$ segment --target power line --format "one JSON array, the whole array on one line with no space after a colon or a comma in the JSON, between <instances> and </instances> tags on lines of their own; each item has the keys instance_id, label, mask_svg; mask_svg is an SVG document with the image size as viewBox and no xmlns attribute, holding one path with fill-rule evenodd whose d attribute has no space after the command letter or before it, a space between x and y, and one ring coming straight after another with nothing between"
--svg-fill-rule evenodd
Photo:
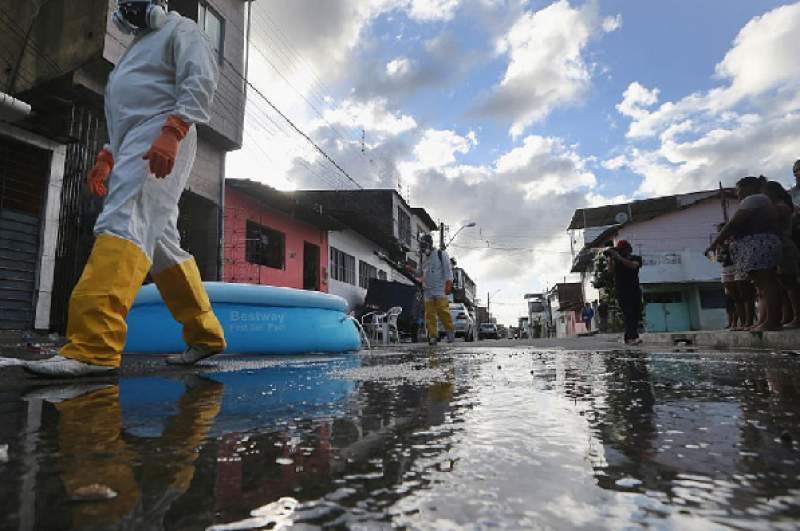
<instances>
[{"instance_id":1,"label":"power line","mask_svg":"<svg viewBox=\"0 0 800 531\"><path fill-rule=\"evenodd\" d=\"M258 47L253 45L253 48L257 51L279 76L293 91L297 93L302 100L338 135L342 140L346 140L339 130L334 125L327 121L322 111L303 94L281 71L266 54L265 52Z\"/></svg>"},{"instance_id":2,"label":"power line","mask_svg":"<svg viewBox=\"0 0 800 531\"><path fill-rule=\"evenodd\" d=\"M249 87L253 90L300 135L304 138L326 159L351 182L359 189L364 189L361 185L329 155L290 119L267 98L259 89L248 80L244 78L242 78Z\"/></svg>"},{"instance_id":3,"label":"power line","mask_svg":"<svg viewBox=\"0 0 800 531\"><path fill-rule=\"evenodd\" d=\"M297 132L313 145L316 149L326 155L310 138L301 131L273 104L237 70L231 61L224 59L231 67L238 80L244 82L259 94L266 103L289 124L293 126L294 131ZM224 92L217 91L214 98L229 111L235 114L239 112L239 103L223 97ZM315 170L299 155L294 159L322 182L332 185L332 177L326 176ZM247 109L248 102L245 101L244 115L259 124L266 134L276 135L275 131L270 131L266 123L259 119L258 115ZM291 138L289 132L277 122L273 120L265 110L258 107L258 100L250 101L276 129L284 133L287 138ZM245 130L245 134L254 140L254 146L272 162L276 163L260 145L257 139ZM125 47L130 45L122 41L113 35L109 34L116 42ZM233 80L226 71L222 70L220 75L230 81ZM326 156L326 159L338 166L332 158ZM338 167L337 169L347 175L342 168Z\"/></svg>"}]
</instances>

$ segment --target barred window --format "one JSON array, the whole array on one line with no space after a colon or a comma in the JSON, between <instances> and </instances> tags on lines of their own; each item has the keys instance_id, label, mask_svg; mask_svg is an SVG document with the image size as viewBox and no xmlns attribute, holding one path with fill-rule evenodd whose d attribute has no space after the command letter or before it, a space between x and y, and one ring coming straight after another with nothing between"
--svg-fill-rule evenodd
<instances>
[{"instance_id":1,"label":"barred window","mask_svg":"<svg viewBox=\"0 0 800 531\"><path fill-rule=\"evenodd\" d=\"M397 212L398 214L398 230L399 238L401 242L406 243L409 247L411 244L411 220L409 215L405 212L401 206L398 206Z\"/></svg>"},{"instance_id":2,"label":"barred window","mask_svg":"<svg viewBox=\"0 0 800 531\"><path fill-rule=\"evenodd\" d=\"M336 280L354 285L356 284L355 257L341 251L331 246L330 251L330 265L331 277Z\"/></svg>"},{"instance_id":3,"label":"barred window","mask_svg":"<svg viewBox=\"0 0 800 531\"><path fill-rule=\"evenodd\" d=\"M285 235L279 231L263 226L251 221L247 221L246 230L246 260L250 263L261 265L277 269L285 269Z\"/></svg>"},{"instance_id":4,"label":"barred window","mask_svg":"<svg viewBox=\"0 0 800 531\"><path fill-rule=\"evenodd\" d=\"M364 289L368 289L369 285L370 279L378 277L378 272L376 267L368 263L363 261L359 261L359 286Z\"/></svg>"}]
</instances>

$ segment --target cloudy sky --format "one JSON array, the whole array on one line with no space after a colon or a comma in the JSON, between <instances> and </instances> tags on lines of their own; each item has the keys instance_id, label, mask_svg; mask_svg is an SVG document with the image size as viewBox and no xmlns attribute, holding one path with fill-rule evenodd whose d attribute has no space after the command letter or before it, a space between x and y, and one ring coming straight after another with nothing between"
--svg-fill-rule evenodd
<instances>
[{"instance_id":1,"label":"cloudy sky","mask_svg":"<svg viewBox=\"0 0 800 531\"><path fill-rule=\"evenodd\" d=\"M524 313L523 295L562 280L569 270L570 242L565 229L574 210L583 206L711 188L753 173L790 183L792 162L800 156L800 76L795 62L800 53L800 4L769 0L723 0L642 2L625 0L272 0L254 3L250 79L266 98L324 149L357 182L365 187L400 187L403 196L454 228L473 220L478 226L461 232L450 251L478 283L480 293L495 292L493 311L507 325ZM354 184L293 131L264 99L253 95L248 104L245 148L229 157L228 176L260 180L281 188L350 188Z\"/></svg>"}]
</instances>

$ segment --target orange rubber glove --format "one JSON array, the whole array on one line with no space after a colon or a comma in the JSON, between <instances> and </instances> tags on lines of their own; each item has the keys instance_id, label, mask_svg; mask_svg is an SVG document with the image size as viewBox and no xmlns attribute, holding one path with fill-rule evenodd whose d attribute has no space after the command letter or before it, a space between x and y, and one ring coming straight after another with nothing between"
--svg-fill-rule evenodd
<instances>
[{"instance_id":1,"label":"orange rubber glove","mask_svg":"<svg viewBox=\"0 0 800 531\"><path fill-rule=\"evenodd\" d=\"M151 147L143 157L144 160L149 160L150 172L158 178L164 178L172 172L177 155L179 143L186 135L190 126L181 119L176 116L169 116L162 128L162 133L153 143Z\"/></svg>"},{"instance_id":2,"label":"orange rubber glove","mask_svg":"<svg viewBox=\"0 0 800 531\"><path fill-rule=\"evenodd\" d=\"M107 194L107 190L105 184L113 168L114 164L113 155L107 149L103 149L98 154L96 158L94 167L90 171L87 177L87 184L90 192L97 197L103 197Z\"/></svg>"},{"instance_id":3,"label":"orange rubber glove","mask_svg":"<svg viewBox=\"0 0 800 531\"><path fill-rule=\"evenodd\" d=\"M453 281L446 281L445 286L445 295L449 295L452 294L453 290Z\"/></svg>"}]
</instances>

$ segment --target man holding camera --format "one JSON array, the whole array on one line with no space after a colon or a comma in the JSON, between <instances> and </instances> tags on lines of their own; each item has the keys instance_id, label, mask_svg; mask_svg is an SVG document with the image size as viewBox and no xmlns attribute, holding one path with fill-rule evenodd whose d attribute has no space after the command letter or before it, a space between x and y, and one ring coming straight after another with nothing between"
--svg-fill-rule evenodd
<instances>
[{"instance_id":1,"label":"man holding camera","mask_svg":"<svg viewBox=\"0 0 800 531\"><path fill-rule=\"evenodd\" d=\"M641 315L642 294L639 282L639 270L642 265L642 257L632 254L632 247L627 240L619 240L614 248L607 249L604 253L609 259L609 270L613 276L619 306L622 311L625 328L625 334L624 338L626 344L641 344L638 333Z\"/></svg>"}]
</instances>

